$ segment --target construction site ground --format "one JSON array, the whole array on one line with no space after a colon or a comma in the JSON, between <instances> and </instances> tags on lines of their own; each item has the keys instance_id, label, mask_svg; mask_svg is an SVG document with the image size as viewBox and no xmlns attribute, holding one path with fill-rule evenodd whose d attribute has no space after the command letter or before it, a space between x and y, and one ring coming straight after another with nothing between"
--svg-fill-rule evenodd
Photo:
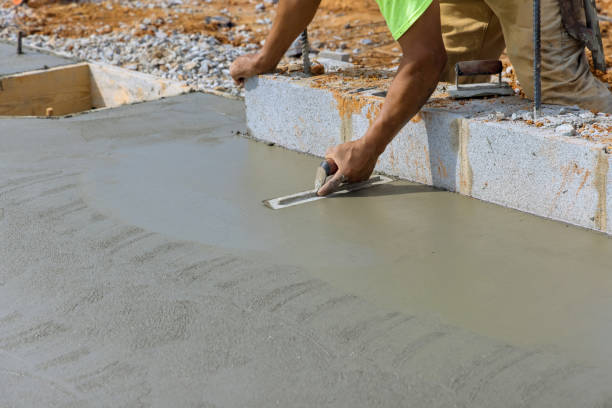
<instances>
[{"instance_id":1,"label":"construction site ground","mask_svg":"<svg viewBox=\"0 0 612 408\"><path fill-rule=\"evenodd\" d=\"M186 0L142 0L130 2L113 1L91 2L61 2L53 0L33 0L28 3L36 11L22 20L26 34L42 34L64 38L83 38L91 35L123 32L138 36L149 34L154 35L156 30L171 32L206 34L213 36L223 43L241 46L251 43L259 46L268 32L275 13L275 6L271 3L252 0L208 0L204 1ZM341 50L351 54L351 61L357 65L372 68L387 68L397 64L401 52L390 34L374 0L323 0L320 8L309 28L309 35L315 49ZM612 67L612 22L600 21L608 67ZM596 0L601 15L612 18L612 0ZM612 74L597 72L598 77L612 85ZM12 0L1 0L0 5L6 8L12 6ZM150 20L151 24L141 24L146 19ZM222 17L218 19L207 20L207 17ZM505 64L509 65L507 58L503 58ZM515 78L509 73L510 80ZM256 7L259 3L264 7Z\"/></svg>"}]
</instances>

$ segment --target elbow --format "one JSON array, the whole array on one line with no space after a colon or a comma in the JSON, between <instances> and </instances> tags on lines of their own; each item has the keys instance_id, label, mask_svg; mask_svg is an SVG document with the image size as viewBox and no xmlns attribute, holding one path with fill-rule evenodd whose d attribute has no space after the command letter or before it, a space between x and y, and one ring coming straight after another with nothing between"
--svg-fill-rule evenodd
<instances>
[{"instance_id":1,"label":"elbow","mask_svg":"<svg viewBox=\"0 0 612 408\"><path fill-rule=\"evenodd\" d=\"M438 55L436 63L437 70L438 74L437 78L439 79L444 71L448 62L448 57L446 51L444 47L442 47Z\"/></svg>"},{"instance_id":2,"label":"elbow","mask_svg":"<svg viewBox=\"0 0 612 408\"><path fill-rule=\"evenodd\" d=\"M416 75L429 82L438 82L446 66L448 59L444 46L437 46L439 47L423 48L417 51L413 49L410 55L404 55L408 75Z\"/></svg>"},{"instance_id":3,"label":"elbow","mask_svg":"<svg viewBox=\"0 0 612 408\"><path fill-rule=\"evenodd\" d=\"M448 58L445 48L442 46L431 50L429 54L425 59L427 60L422 63L427 65L431 70L432 74L435 78L436 82L439 80L447 64Z\"/></svg>"}]
</instances>

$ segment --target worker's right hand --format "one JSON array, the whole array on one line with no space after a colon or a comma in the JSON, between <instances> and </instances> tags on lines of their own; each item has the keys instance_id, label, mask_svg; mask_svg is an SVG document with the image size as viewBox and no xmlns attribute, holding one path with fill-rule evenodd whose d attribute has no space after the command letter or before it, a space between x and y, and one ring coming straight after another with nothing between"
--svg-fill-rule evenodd
<instances>
[{"instance_id":1,"label":"worker's right hand","mask_svg":"<svg viewBox=\"0 0 612 408\"><path fill-rule=\"evenodd\" d=\"M329 148L325 156L326 160L330 160L335 163L338 169L334 175L317 191L317 195L322 196L328 195L336 191L343 182L357 182L367 180L373 171L379 156L378 150L373 146L367 142L365 138L361 138L356 140L348 142Z\"/></svg>"},{"instance_id":2,"label":"worker's right hand","mask_svg":"<svg viewBox=\"0 0 612 408\"><path fill-rule=\"evenodd\" d=\"M245 80L256 75L270 71L272 69L264 65L261 53L256 53L252 54L249 54L238 57L230 66L230 74L238 86L239 85L243 85Z\"/></svg>"}]
</instances>

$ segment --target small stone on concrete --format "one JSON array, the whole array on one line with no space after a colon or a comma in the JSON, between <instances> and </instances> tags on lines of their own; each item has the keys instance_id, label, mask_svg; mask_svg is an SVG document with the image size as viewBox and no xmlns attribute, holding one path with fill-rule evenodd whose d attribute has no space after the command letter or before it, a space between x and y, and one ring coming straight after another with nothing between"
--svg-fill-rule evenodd
<instances>
[{"instance_id":1,"label":"small stone on concrete","mask_svg":"<svg viewBox=\"0 0 612 408\"><path fill-rule=\"evenodd\" d=\"M323 50L317 55L321 58L324 58L347 62L349 61L350 56L348 53L338 52L327 50Z\"/></svg>"},{"instance_id":2,"label":"small stone on concrete","mask_svg":"<svg viewBox=\"0 0 612 408\"><path fill-rule=\"evenodd\" d=\"M574 127L568 124L564 124L560 125L555 128L555 132L557 135L564 136L572 136L576 135L576 131L575 131Z\"/></svg>"}]
</instances>

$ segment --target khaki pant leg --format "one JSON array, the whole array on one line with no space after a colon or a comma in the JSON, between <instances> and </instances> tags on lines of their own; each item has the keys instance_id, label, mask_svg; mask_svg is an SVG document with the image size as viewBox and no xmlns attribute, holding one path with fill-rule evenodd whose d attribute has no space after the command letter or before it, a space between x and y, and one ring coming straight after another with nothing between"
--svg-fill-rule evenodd
<instances>
[{"instance_id":1,"label":"khaki pant leg","mask_svg":"<svg viewBox=\"0 0 612 408\"><path fill-rule=\"evenodd\" d=\"M442 32L444 42L448 57L448 62L441 79L442 81L455 82L455 73L454 69L455 63L462 61L489 59L498 59L505 47L501 26L500 22L488 5L482 0L440 0ZM469 77L462 79L461 83L478 82L488 82L490 77Z\"/></svg>"},{"instance_id":2,"label":"khaki pant leg","mask_svg":"<svg viewBox=\"0 0 612 408\"><path fill-rule=\"evenodd\" d=\"M542 31L541 35L542 63L542 90L543 102L556 104L577 105L583 108L604 112L612 113L612 94L605 85L591 74L582 44L570 37L563 27L558 0L541 0ZM532 2L516 0L485 0L500 20L507 47L507 53L516 71L518 78L527 97L533 98L533 83Z\"/></svg>"}]
</instances>

